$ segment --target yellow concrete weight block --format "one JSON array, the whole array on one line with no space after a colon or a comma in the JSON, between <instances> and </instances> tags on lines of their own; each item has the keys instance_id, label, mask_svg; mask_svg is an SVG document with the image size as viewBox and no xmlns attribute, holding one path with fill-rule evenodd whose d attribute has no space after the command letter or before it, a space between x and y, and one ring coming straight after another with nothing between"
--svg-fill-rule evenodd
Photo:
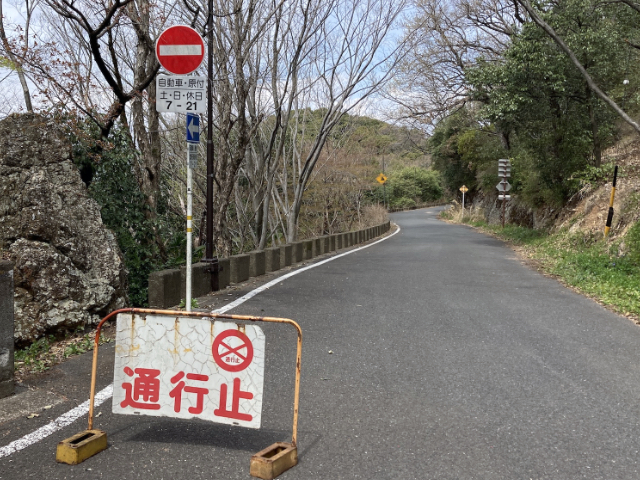
<instances>
[{"instance_id":1,"label":"yellow concrete weight block","mask_svg":"<svg viewBox=\"0 0 640 480\"><path fill-rule=\"evenodd\" d=\"M56 461L72 465L78 464L92 456L107 448L107 437L106 432L97 429L93 430L86 430L79 433L58 443L56 454Z\"/></svg>"},{"instance_id":2,"label":"yellow concrete weight block","mask_svg":"<svg viewBox=\"0 0 640 480\"><path fill-rule=\"evenodd\" d=\"M264 480L272 480L285 471L298 464L297 449L298 448L289 443L282 442L278 442L259 452L251 457L250 472L252 476L260 478Z\"/></svg>"}]
</instances>

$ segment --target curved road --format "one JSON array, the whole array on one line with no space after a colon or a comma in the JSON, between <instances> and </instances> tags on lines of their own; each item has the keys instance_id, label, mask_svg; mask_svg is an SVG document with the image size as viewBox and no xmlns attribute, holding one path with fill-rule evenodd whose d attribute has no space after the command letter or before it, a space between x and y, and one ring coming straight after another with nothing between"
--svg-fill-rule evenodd
<instances>
[{"instance_id":1,"label":"curved road","mask_svg":"<svg viewBox=\"0 0 640 480\"><path fill-rule=\"evenodd\" d=\"M299 433L299 465L281 475L280 479L637 479L640 441L640 328L522 265L511 250L498 241L468 228L438 221L436 208L392 215L402 232L385 241L294 276L249 300L231 313L282 316L298 320L304 333ZM256 431L196 421L112 415L110 399L100 407L96 427L108 431L110 448L76 467L54 463L55 443L85 428L84 419L17 453L0 459L0 478L106 479L249 479L249 456L274 442L290 439L295 333L286 327L266 325L267 350L263 428ZM40 387L63 393L68 400L50 410L53 417L86 399L88 356L83 356L55 369ZM0 425L4 445L49 420L12 420ZM111 381L111 365L103 363L100 389ZM107 358L114 350L103 349Z\"/></svg>"}]
</instances>

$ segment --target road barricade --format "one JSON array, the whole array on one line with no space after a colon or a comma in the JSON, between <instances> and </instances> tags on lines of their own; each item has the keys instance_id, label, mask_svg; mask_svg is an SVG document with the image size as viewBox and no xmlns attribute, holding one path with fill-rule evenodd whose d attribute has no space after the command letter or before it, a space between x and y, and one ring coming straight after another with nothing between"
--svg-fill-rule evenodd
<instances>
[{"instance_id":1,"label":"road barricade","mask_svg":"<svg viewBox=\"0 0 640 480\"><path fill-rule=\"evenodd\" d=\"M297 431L302 335L299 325L291 319L165 310L127 308L115 311L103 318L97 328L94 346L88 424L88 429L58 443L56 461L71 464L77 464L107 448L107 436L104 431L93 428L98 352L101 330L105 322L117 316L117 326L114 377L113 412L119 414L175 417L184 419L197 418L214 422L260 429L261 421L265 356L265 336L257 325L244 323L238 324L222 320L291 324L298 330L292 437L291 442L278 442L251 456L250 475L269 480L297 464Z\"/></svg>"}]
</instances>

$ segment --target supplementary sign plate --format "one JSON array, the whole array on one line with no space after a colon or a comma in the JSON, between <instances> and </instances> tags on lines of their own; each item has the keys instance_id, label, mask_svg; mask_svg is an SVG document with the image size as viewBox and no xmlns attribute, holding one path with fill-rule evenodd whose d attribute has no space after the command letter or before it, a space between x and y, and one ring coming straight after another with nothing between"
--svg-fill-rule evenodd
<instances>
[{"instance_id":1,"label":"supplementary sign plate","mask_svg":"<svg viewBox=\"0 0 640 480\"><path fill-rule=\"evenodd\" d=\"M198 145L194 143L188 143L188 167L192 169L196 169L198 164Z\"/></svg>"},{"instance_id":2,"label":"supplementary sign plate","mask_svg":"<svg viewBox=\"0 0 640 480\"><path fill-rule=\"evenodd\" d=\"M174 417L186 419L197 418L214 422L254 428L260 428L263 393L265 338L261 329L253 325L237 325L233 323L203 319L162 316L119 314L117 322L113 407L113 413Z\"/></svg>"},{"instance_id":3,"label":"supplementary sign plate","mask_svg":"<svg viewBox=\"0 0 640 480\"><path fill-rule=\"evenodd\" d=\"M204 113L206 109L206 77L194 76L177 76L157 75L156 80L157 93L156 94L156 111L161 112L192 113Z\"/></svg>"}]
</instances>

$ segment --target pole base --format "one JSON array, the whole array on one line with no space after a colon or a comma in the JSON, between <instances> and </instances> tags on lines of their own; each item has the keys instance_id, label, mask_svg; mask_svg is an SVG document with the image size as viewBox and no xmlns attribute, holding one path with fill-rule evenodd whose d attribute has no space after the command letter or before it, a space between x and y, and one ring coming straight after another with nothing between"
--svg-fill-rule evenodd
<instances>
[{"instance_id":1,"label":"pole base","mask_svg":"<svg viewBox=\"0 0 640 480\"><path fill-rule=\"evenodd\" d=\"M251 457L250 475L266 480L272 480L285 471L298 464L297 448L290 443L278 442L257 453Z\"/></svg>"},{"instance_id":2,"label":"pole base","mask_svg":"<svg viewBox=\"0 0 640 480\"><path fill-rule=\"evenodd\" d=\"M96 429L92 430L86 430L79 433L58 443L56 454L56 462L65 463L71 465L75 465L80 463L92 456L107 448L107 437L106 432Z\"/></svg>"}]
</instances>

